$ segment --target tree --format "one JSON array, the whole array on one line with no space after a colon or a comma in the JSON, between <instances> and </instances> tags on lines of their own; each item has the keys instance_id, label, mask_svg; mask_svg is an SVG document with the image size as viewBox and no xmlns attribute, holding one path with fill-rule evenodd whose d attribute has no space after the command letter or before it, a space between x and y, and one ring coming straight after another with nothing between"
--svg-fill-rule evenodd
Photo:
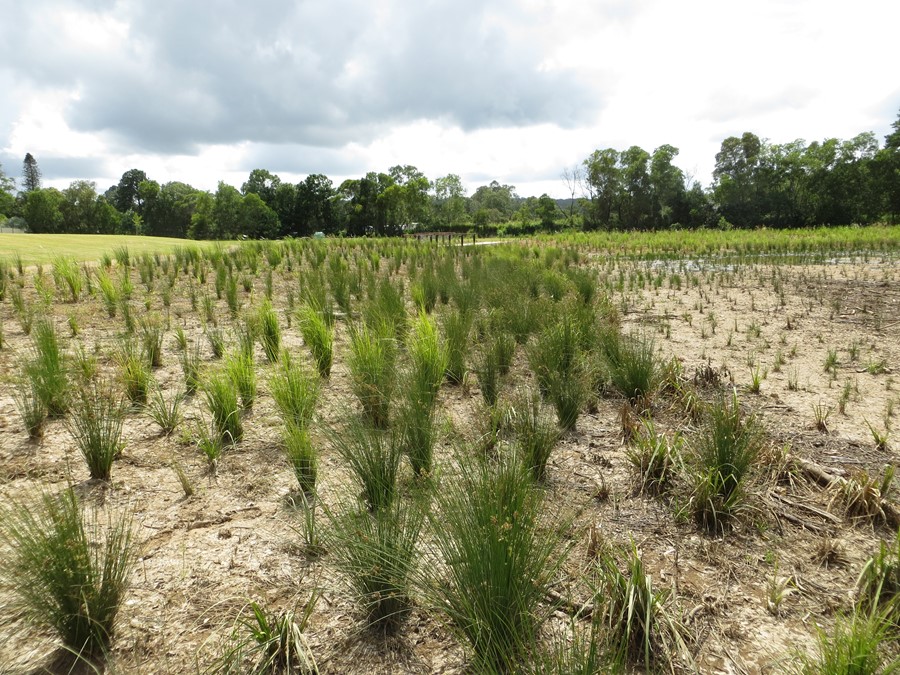
<instances>
[{"instance_id":1,"label":"tree","mask_svg":"<svg viewBox=\"0 0 900 675\"><path fill-rule=\"evenodd\" d=\"M336 193L331 180L323 174L311 174L302 182L297 184L295 189L294 222L300 235L310 235L318 231L330 234L337 232L339 225L333 203Z\"/></svg>"},{"instance_id":2,"label":"tree","mask_svg":"<svg viewBox=\"0 0 900 675\"><path fill-rule=\"evenodd\" d=\"M36 160L30 153L26 153L23 163L23 192L28 193L41 188L41 179L42 175Z\"/></svg>"},{"instance_id":3,"label":"tree","mask_svg":"<svg viewBox=\"0 0 900 675\"><path fill-rule=\"evenodd\" d=\"M587 191L590 206L585 219L585 229L609 228L613 227L613 214L621 195L622 185L622 177L619 165L619 154L616 150L608 148L601 150L595 150L584 162L585 187Z\"/></svg>"},{"instance_id":4,"label":"tree","mask_svg":"<svg viewBox=\"0 0 900 675\"><path fill-rule=\"evenodd\" d=\"M65 200L65 196L58 190L54 188L43 189L39 188L25 193L24 215L30 231L36 233L57 233L61 231L63 219L61 207Z\"/></svg>"},{"instance_id":5,"label":"tree","mask_svg":"<svg viewBox=\"0 0 900 675\"><path fill-rule=\"evenodd\" d=\"M574 227L574 220L576 201L576 194L583 181L583 170L581 165L576 164L572 167L564 167L562 174L562 178L569 194L569 205L567 219L567 223L569 227Z\"/></svg>"},{"instance_id":6,"label":"tree","mask_svg":"<svg viewBox=\"0 0 900 675\"><path fill-rule=\"evenodd\" d=\"M648 171L649 153L637 146L632 146L619 155L621 169L622 183L624 190L619 204L620 208L620 225L630 229L647 229L651 223L652 211L651 178Z\"/></svg>"},{"instance_id":7,"label":"tree","mask_svg":"<svg viewBox=\"0 0 900 675\"><path fill-rule=\"evenodd\" d=\"M536 214L540 221L541 227L546 230L551 230L555 229L555 221L558 211L557 202L545 193L537 200Z\"/></svg>"},{"instance_id":8,"label":"tree","mask_svg":"<svg viewBox=\"0 0 900 675\"><path fill-rule=\"evenodd\" d=\"M677 222L682 222L686 219L685 176L681 169L673 165L672 161L679 153L678 148L665 144L655 149L650 161L650 183L651 187L653 220L655 226L667 228Z\"/></svg>"},{"instance_id":9,"label":"tree","mask_svg":"<svg viewBox=\"0 0 900 675\"><path fill-rule=\"evenodd\" d=\"M757 175L763 144L757 136L750 132L745 132L740 139L732 136L725 139L715 159L716 163L713 173L714 181L713 194L722 214L732 224L746 227L760 224L760 204L757 199L758 193Z\"/></svg>"},{"instance_id":10,"label":"tree","mask_svg":"<svg viewBox=\"0 0 900 675\"><path fill-rule=\"evenodd\" d=\"M143 200L141 198L139 189L142 182L147 181L148 177L144 171L137 169L130 169L123 174L115 190L113 197L110 201L119 211L124 212L132 210L142 215Z\"/></svg>"},{"instance_id":11,"label":"tree","mask_svg":"<svg viewBox=\"0 0 900 675\"><path fill-rule=\"evenodd\" d=\"M11 216L15 209L15 200L14 196L15 186L15 182L13 178L6 175L0 163L0 216Z\"/></svg>"},{"instance_id":12,"label":"tree","mask_svg":"<svg viewBox=\"0 0 900 675\"><path fill-rule=\"evenodd\" d=\"M234 239L241 231L241 209L243 198L238 190L232 186L220 181L215 194L213 213L218 238L225 239Z\"/></svg>"},{"instance_id":13,"label":"tree","mask_svg":"<svg viewBox=\"0 0 900 675\"><path fill-rule=\"evenodd\" d=\"M242 227L240 232L250 238L259 239L267 239L277 237L278 225L278 218L276 213L268 207L258 194L251 192L244 196L240 209L240 216Z\"/></svg>"},{"instance_id":14,"label":"tree","mask_svg":"<svg viewBox=\"0 0 900 675\"><path fill-rule=\"evenodd\" d=\"M263 169L255 169L250 172L248 179L241 187L241 191L244 196L252 193L258 195L269 208L274 208L276 190L281 183L281 179L267 170Z\"/></svg>"},{"instance_id":15,"label":"tree","mask_svg":"<svg viewBox=\"0 0 900 675\"><path fill-rule=\"evenodd\" d=\"M455 174L449 174L444 177L436 179L433 184L434 198L434 210L442 227L447 228L454 226L465 218L466 204L466 190L459 176Z\"/></svg>"}]
</instances>

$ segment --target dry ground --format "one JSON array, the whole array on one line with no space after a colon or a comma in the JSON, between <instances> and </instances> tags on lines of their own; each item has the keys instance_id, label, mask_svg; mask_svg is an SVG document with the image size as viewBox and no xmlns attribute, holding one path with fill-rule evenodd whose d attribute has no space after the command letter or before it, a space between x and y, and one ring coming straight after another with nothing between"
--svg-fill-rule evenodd
<instances>
[{"instance_id":1,"label":"dry ground","mask_svg":"<svg viewBox=\"0 0 900 675\"><path fill-rule=\"evenodd\" d=\"M278 445L280 422L265 383L270 367L259 349L260 397L245 421L245 441L225 454L215 477L185 432L165 438L139 409L128 414L125 429L126 448L114 467L111 487L92 483L62 421L50 422L42 442L30 444L14 404L15 376L29 345L8 302L0 303L4 340L0 361L0 499L23 498L38 487L57 491L71 481L87 501L133 508L142 550L120 620L112 661L116 673L192 673L208 664L242 608L253 599L281 609L303 601L315 585L324 589L307 634L322 672L466 673L465 653L433 615L417 608L400 638L385 644L360 631L357 612L326 557L309 557L301 546L302 519L292 502L295 481ZM892 431L887 451L876 451L866 420L880 431L894 421L887 412L900 409L900 385L895 380L900 361L900 272L895 261L869 260L813 266L760 265L697 269L693 264L592 261L604 278L625 280L615 302L623 309L624 325L653 336L662 355L679 359L686 379L708 364L760 415L774 446L847 475L862 469L874 474L896 461L900 440ZM863 564L892 533L882 525L847 520L838 499L801 477L759 488L753 512L725 537L710 537L676 513L683 492L666 501L636 494L634 472L625 456L617 400L604 398L558 443L549 464L549 502L573 520L567 535L574 547L559 585L560 594L580 592L573 582L588 569L591 539L626 544L634 540L657 586L675 592L673 607L684 617L699 671L730 673L780 672L795 650L812 650L818 624L828 629L836 612L849 607L856 578ZM0 672L29 673L52 667L56 645L52 637L24 624L0 598ZM107 318L97 298L74 305L57 302L52 310L62 328L73 314L81 330L76 340L107 355L115 350L122 321ZM438 464L450 458L453 434L470 434L480 397L473 379L467 387L442 387L440 404L445 423ZM321 427L345 419L356 407L349 385L346 326L339 324L335 366L319 404ZM348 472L319 432L321 497L328 504L347 491ZM153 374L168 393L180 388L182 378L171 330L164 340L164 365ZM670 401L660 397L653 411L660 427L690 437L693 429ZM174 298L170 326L182 326L191 339L202 339L202 328L185 297ZM837 541L844 558L826 569L815 557L825 539ZM506 392L531 383L524 356L519 352ZM813 406L819 403L831 408L827 434L814 429ZM197 492L186 498L171 465L174 459L185 469ZM184 432L200 417L201 400L198 396L188 402ZM284 330L287 347L305 353L296 326ZM824 365L830 349L837 353L837 369L826 374ZM787 591L777 607L770 602L773 584ZM761 380L760 393L749 393L755 368ZM165 315L158 299L151 300L153 311ZM228 317L224 302L218 302L218 316ZM104 370L114 371L108 357L101 357ZM203 339L204 361L212 360Z\"/></svg>"}]
</instances>

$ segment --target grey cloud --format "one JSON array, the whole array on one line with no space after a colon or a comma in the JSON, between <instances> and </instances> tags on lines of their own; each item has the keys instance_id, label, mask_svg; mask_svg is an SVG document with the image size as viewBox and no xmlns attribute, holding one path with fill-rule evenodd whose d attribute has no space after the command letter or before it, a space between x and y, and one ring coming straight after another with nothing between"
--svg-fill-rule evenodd
<instances>
[{"instance_id":1,"label":"grey cloud","mask_svg":"<svg viewBox=\"0 0 900 675\"><path fill-rule=\"evenodd\" d=\"M264 167L276 174L288 174L304 176L313 173L320 173L330 176L350 175L360 173L360 167L354 157L347 157L347 153L335 149L293 144L255 144L244 157L242 165L235 170L249 173L252 169ZM384 166L379 170L385 170Z\"/></svg>"},{"instance_id":2,"label":"grey cloud","mask_svg":"<svg viewBox=\"0 0 900 675\"><path fill-rule=\"evenodd\" d=\"M545 123L573 126L594 117L600 102L590 94L591 88L568 72L541 72L542 50L531 42L540 29L540 16L526 15L505 0L487 6L479 1L415 3L348 0L328 3L263 0L252 4L233 0L211 3L164 0L131 4L95 2L69 5L109 11L130 26L125 51L113 60L77 51L58 36L48 35L40 17L51 8L43 1L17 4L13 12L17 30L0 28L1 54L18 75L48 85L78 86L81 96L67 110L68 123L78 130L108 132L124 149L157 152L193 152L198 144L250 141L336 148L351 142L368 143L394 124L423 119L439 120L468 130Z\"/></svg>"}]
</instances>

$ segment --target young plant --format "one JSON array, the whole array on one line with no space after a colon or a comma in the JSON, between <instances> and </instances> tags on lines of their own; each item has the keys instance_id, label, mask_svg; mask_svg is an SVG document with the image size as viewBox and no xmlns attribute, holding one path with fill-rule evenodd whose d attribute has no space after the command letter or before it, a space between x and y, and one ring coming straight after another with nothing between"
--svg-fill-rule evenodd
<instances>
[{"instance_id":1,"label":"young plant","mask_svg":"<svg viewBox=\"0 0 900 675\"><path fill-rule=\"evenodd\" d=\"M70 388L67 370L67 360L60 344L60 340L54 324L48 320L40 320L35 325L32 332L33 350L31 360L25 365L25 373L50 418L61 417L69 409L69 392Z\"/></svg>"},{"instance_id":2,"label":"young plant","mask_svg":"<svg viewBox=\"0 0 900 675\"><path fill-rule=\"evenodd\" d=\"M365 416L371 424L377 428L385 428L389 425L390 408L395 384L396 342L391 332L392 328L385 322L374 328L364 325L351 327L351 351L349 357L349 364L354 392L360 402Z\"/></svg>"},{"instance_id":3,"label":"young plant","mask_svg":"<svg viewBox=\"0 0 900 675\"><path fill-rule=\"evenodd\" d=\"M643 407L647 406L659 383L661 369L655 353L655 347L652 341L637 335L621 336L613 329L609 328L601 333L600 337L602 350L607 368L609 380L615 389L632 403Z\"/></svg>"},{"instance_id":4,"label":"young plant","mask_svg":"<svg viewBox=\"0 0 900 675\"><path fill-rule=\"evenodd\" d=\"M142 319L140 322L140 337L145 359L151 368L159 368L162 364L162 353L163 331L159 321L155 319Z\"/></svg>"},{"instance_id":5,"label":"young plant","mask_svg":"<svg viewBox=\"0 0 900 675\"><path fill-rule=\"evenodd\" d=\"M289 423L286 427L283 434L283 443L286 455L296 478L300 489L305 494L314 494L317 476L317 468L318 464L316 451L311 441L309 432L305 429Z\"/></svg>"},{"instance_id":6,"label":"young plant","mask_svg":"<svg viewBox=\"0 0 900 675\"><path fill-rule=\"evenodd\" d=\"M666 593L653 590L651 577L646 573L641 556L632 542L631 550L626 554L625 572L621 571L615 555L610 551L602 552L598 564L599 586L595 597L602 606L599 617L594 618L604 626L606 641L610 649L612 660L619 668L640 663L648 673L654 667L667 664L675 653L687 656L681 628L665 607Z\"/></svg>"},{"instance_id":7,"label":"young plant","mask_svg":"<svg viewBox=\"0 0 900 675\"><path fill-rule=\"evenodd\" d=\"M31 441L37 441L43 436L44 426L47 415L47 411L35 382L27 379L18 386L14 394L15 403Z\"/></svg>"},{"instance_id":8,"label":"young plant","mask_svg":"<svg viewBox=\"0 0 900 675\"><path fill-rule=\"evenodd\" d=\"M69 488L57 496L44 493L37 504L4 503L0 529L0 537L9 548L9 553L0 557L0 572L6 585L15 595L17 607L35 623L53 629L66 648L75 654L88 659L107 653L113 640L116 619L128 587L130 574L136 560L137 547L133 537L131 516L127 511L118 516L109 516L104 527L95 509L85 514L73 489Z\"/></svg>"},{"instance_id":9,"label":"young plant","mask_svg":"<svg viewBox=\"0 0 900 675\"><path fill-rule=\"evenodd\" d=\"M257 319L257 324L259 332L259 338L268 362L277 362L278 360L281 348L281 330L277 314L268 299L260 307Z\"/></svg>"},{"instance_id":10,"label":"young plant","mask_svg":"<svg viewBox=\"0 0 900 675\"><path fill-rule=\"evenodd\" d=\"M331 432L331 440L337 452L347 464L361 489L362 498L370 511L375 513L390 506L397 496L397 485L402 448L400 435L396 431L388 432L372 429L354 421L339 433Z\"/></svg>"},{"instance_id":11,"label":"young plant","mask_svg":"<svg viewBox=\"0 0 900 675\"><path fill-rule=\"evenodd\" d=\"M221 652L205 672L211 675L215 674L238 673L300 675L309 675L319 672L314 657L304 634L315 606L321 594L318 589L314 589L302 607L280 612L271 612L257 602L250 603L248 612L243 610Z\"/></svg>"},{"instance_id":12,"label":"young plant","mask_svg":"<svg viewBox=\"0 0 900 675\"><path fill-rule=\"evenodd\" d=\"M94 386L91 390L83 391L67 427L86 462L92 479L109 481L113 462L122 449L121 436L125 413L124 404L112 392Z\"/></svg>"},{"instance_id":13,"label":"young plant","mask_svg":"<svg viewBox=\"0 0 900 675\"><path fill-rule=\"evenodd\" d=\"M184 379L186 394L191 395L196 391L200 384L200 366L201 362L200 347L199 343L195 342L192 348L189 347L182 351L179 357Z\"/></svg>"},{"instance_id":14,"label":"young plant","mask_svg":"<svg viewBox=\"0 0 900 675\"><path fill-rule=\"evenodd\" d=\"M319 381L315 373L310 373L299 362L295 362L286 351L282 357L275 374L271 378L269 382L269 388L283 419L285 423L301 429L308 429L314 413L319 393Z\"/></svg>"},{"instance_id":15,"label":"young plant","mask_svg":"<svg viewBox=\"0 0 900 675\"><path fill-rule=\"evenodd\" d=\"M299 326L304 342L311 351L321 378L329 378L333 360L334 325L329 325L322 313L318 308L310 304L304 304L298 312Z\"/></svg>"},{"instance_id":16,"label":"young plant","mask_svg":"<svg viewBox=\"0 0 900 675\"><path fill-rule=\"evenodd\" d=\"M451 628L472 650L477 670L487 672L514 672L533 646L540 628L552 610L542 604L555 574L567 552L560 547L555 528L542 527L542 515L546 512L541 491L535 489L530 471L514 458L503 455L496 464L461 455L459 476L445 484L435 493L436 507L428 515L435 547L441 558L427 565L423 589L429 601L449 619Z\"/></svg>"},{"instance_id":17,"label":"young plant","mask_svg":"<svg viewBox=\"0 0 900 675\"><path fill-rule=\"evenodd\" d=\"M627 459L638 472L639 482L639 489L640 493L659 494L665 491L677 475L680 462L680 457L677 444L670 444L665 435L657 433L651 417L641 418L641 429L634 435L634 442L626 451Z\"/></svg>"},{"instance_id":18,"label":"young plant","mask_svg":"<svg viewBox=\"0 0 900 675\"><path fill-rule=\"evenodd\" d=\"M745 506L744 481L755 464L764 442L763 430L754 416L747 417L742 411L735 391L730 399L723 397L709 407L709 420L696 439L693 460L694 467L693 476L694 488L690 503L695 519L709 531L721 531Z\"/></svg>"},{"instance_id":19,"label":"young plant","mask_svg":"<svg viewBox=\"0 0 900 675\"><path fill-rule=\"evenodd\" d=\"M332 527L328 540L328 547L362 611L367 628L385 635L395 635L404 623L412 607L411 588L417 561L416 544L424 518L421 510L415 502L398 499L374 512L351 510L344 514L330 517Z\"/></svg>"},{"instance_id":20,"label":"young plant","mask_svg":"<svg viewBox=\"0 0 900 675\"><path fill-rule=\"evenodd\" d=\"M517 446L526 465L529 469L534 480L540 482L545 480L547 464L551 453L559 437L559 432L552 420L542 413L540 395L536 394L524 397L517 407L514 422Z\"/></svg>"},{"instance_id":21,"label":"young plant","mask_svg":"<svg viewBox=\"0 0 900 675\"><path fill-rule=\"evenodd\" d=\"M208 408L212 416L213 428L222 442L233 443L240 441L243 435L243 429L237 394L231 380L225 372L219 370L209 375L202 384L204 397Z\"/></svg>"},{"instance_id":22,"label":"young plant","mask_svg":"<svg viewBox=\"0 0 900 675\"><path fill-rule=\"evenodd\" d=\"M132 404L145 404L149 393L152 376L149 365L144 356L134 343L130 341L125 343L116 356L119 367L119 377L125 389L126 396Z\"/></svg>"},{"instance_id":23,"label":"young plant","mask_svg":"<svg viewBox=\"0 0 900 675\"><path fill-rule=\"evenodd\" d=\"M153 394L149 397L146 408L148 414L159 427L164 435L171 435L180 424L183 418L181 407L185 397L185 393L177 392L170 400L166 400L161 388L157 385L153 389Z\"/></svg>"},{"instance_id":24,"label":"young plant","mask_svg":"<svg viewBox=\"0 0 900 675\"><path fill-rule=\"evenodd\" d=\"M409 395L417 399L424 406L430 409L434 405L440 385L443 380L447 362L447 354L433 320L424 314L420 314L413 324L409 333L407 348L410 364L408 381Z\"/></svg>"},{"instance_id":25,"label":"young plant","mask_svg":"<svg viewBox=\"0 0 900 675\"><path fill-rule=\"evenodd\" d=\"M457 310L444 313L442 323L445 344L447 348L447 365L445 369L446 380L452 384L461 384L466 374L466 362L469 350L469 339L472 323L470 315Z\"/></svg>"},{"instance_id":26,"label":"young plant","mask_svg":"<svg viewBox=\"0 0 900 675\"><path fill-rule=\"evenodd\" d=\"M243 409L249 409L253 406L257 392L257 380L254 360L243 352L238 351L225 360L223 367L237 392Z\"/></svg>"}]
</instances>

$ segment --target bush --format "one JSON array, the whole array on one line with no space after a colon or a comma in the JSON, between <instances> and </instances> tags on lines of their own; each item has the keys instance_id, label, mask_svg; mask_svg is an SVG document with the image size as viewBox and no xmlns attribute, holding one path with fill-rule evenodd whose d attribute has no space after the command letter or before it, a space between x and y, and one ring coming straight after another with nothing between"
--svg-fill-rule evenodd
<instances>
[{"instance_id":1,"label":"bush","mask_svg":"<svg viewBox=\"0 0 900 675\"><path fill-rule=\"evenodd\" d=\"M44 495L37 505L5 503L0 535L10 547L12 553L0 557L0 573L16 595L18 606L36 623L53 629L67 648L79 655L89 657L108 653L114 633L115 621L127 589L137 550L133 537L131 516L127 513L115 518L110 517L105 527L101 527L96 512L85 515L71 487L58 496Z\"/></svg>"}]
</instances>

